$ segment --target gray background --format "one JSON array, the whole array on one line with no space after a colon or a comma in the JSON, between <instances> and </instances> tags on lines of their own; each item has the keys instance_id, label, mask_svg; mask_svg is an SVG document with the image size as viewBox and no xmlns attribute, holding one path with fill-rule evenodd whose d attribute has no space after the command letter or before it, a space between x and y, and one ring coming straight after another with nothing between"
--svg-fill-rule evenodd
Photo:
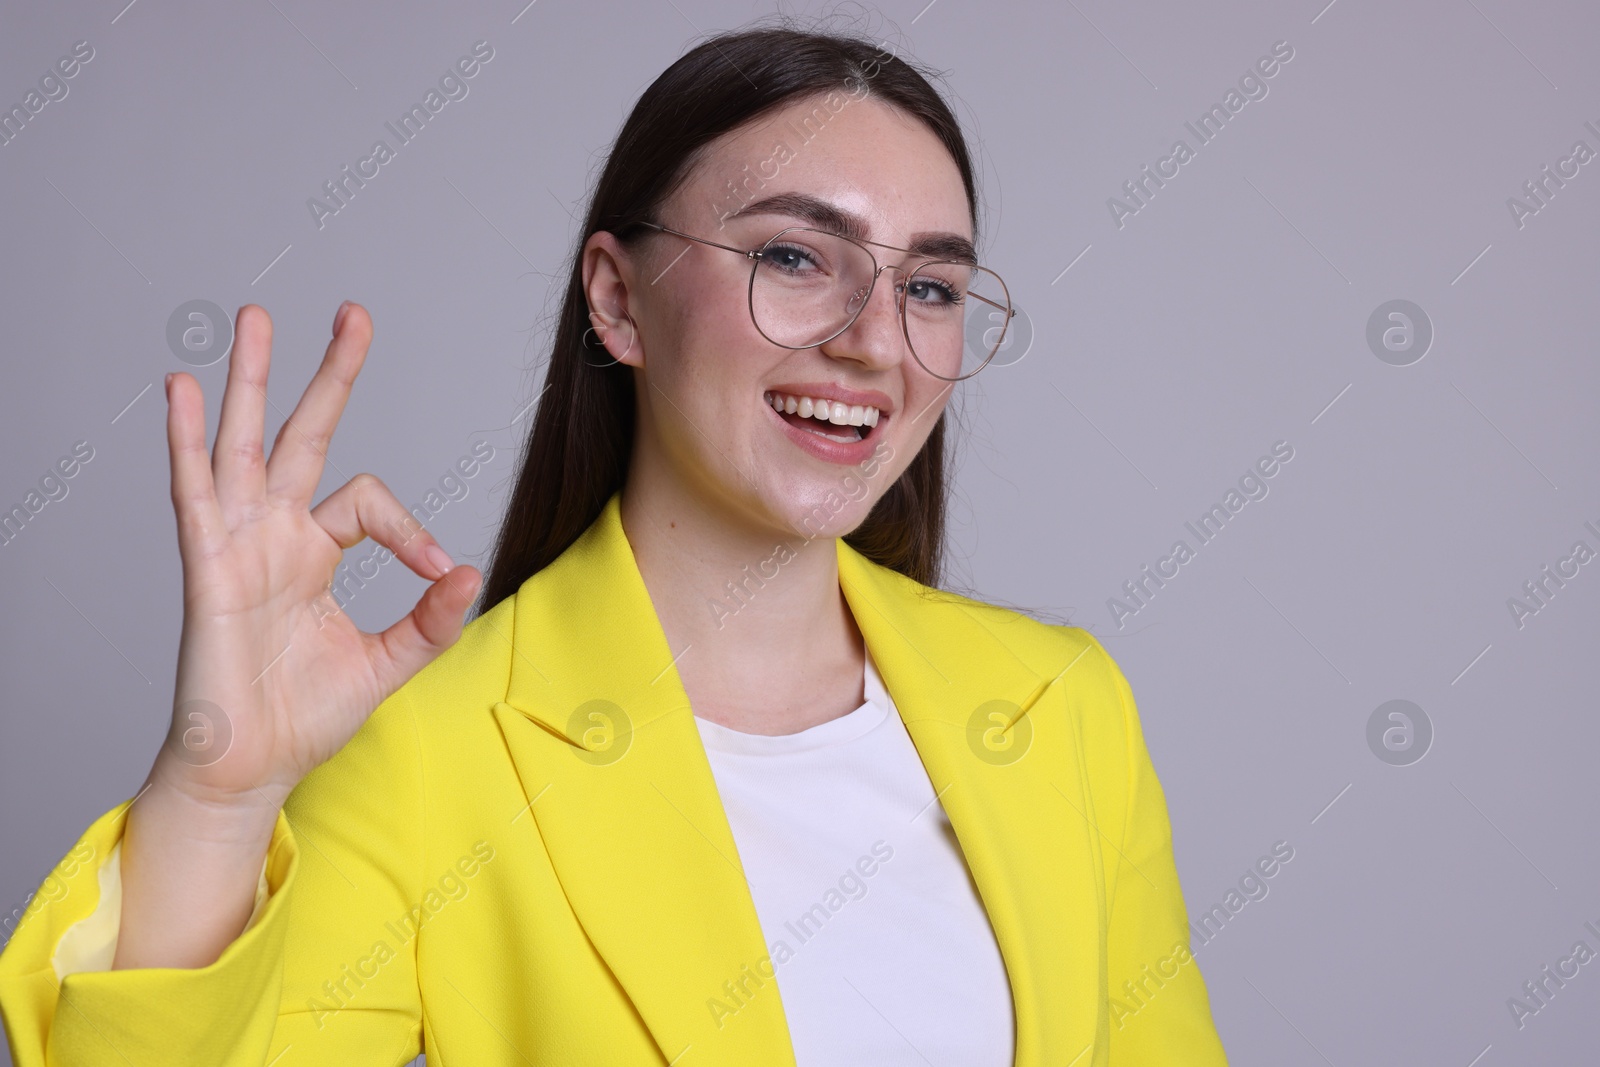
<instances>
[{"instance_id":1,"label":"gray background","mask_svg":"<svg viewBox=\"0 0 1600 1067\"><path fill-rule=\"evenodd\" d=\"M1034 337L962 390L953 585L1084 626L1103 638L1131 681L1169 807L1190 912L1208 910L1279 839L1296 855L1199 955L1230 1061L1238 1065L1571 1063L1594 1060L1600 963L1588 965L1520 1031L1505 1002L1600 923L1600 865L1593 846L1600 563L1590 563L1519 629L1506 601L1600 524L1594 302L1600 161L1590 163L1519 229L1505 202L1580 139L1600 151L1600 81L1592 61L1600 14L1588 3L1461 0L994 5L919 0L864 9L860 27L943 70L982 163L984 259L1005 275ZM167 317L186 300L264 304L276 322L268 440L319 362L340 299L365 302L377 339L335 441L322 493L367 470L414 504L478 441L493 443L497 458L430 525L455 558L481 562L503 507L563 270L589 183L636 96L702 32L737 26L770 7L697 1L317 5L299 1L31 5L9 0L0 25L0 102L13 103L79 39L95 57L0 155L0 319L4 324L0 505L9 510L80 439L95 456L0 554L5 700L0 726L0 914L19 906L93 818L135 792L166 729L182 605L159 383L182 364L164 342ZM496 55L443 112L320 231L304 204L480 38ZM1296 51L1256 99L1119 230L1106 204L1281 39ZM1176 540L1280 439L1295 457L1120 630L1105 603ZM1430 351L1408 367L1381 362L1365 341L1368 316L1397 297L1422 306L1436 330ZM1367 719L1389 699L1414 700L1436 732L1425 760L1393 767L1368 749ZM376 630L407 610L423 583L391 565L351 603L357 622ZM214 426L227 362L199 369Z\"/></svg>"}]
</instances>

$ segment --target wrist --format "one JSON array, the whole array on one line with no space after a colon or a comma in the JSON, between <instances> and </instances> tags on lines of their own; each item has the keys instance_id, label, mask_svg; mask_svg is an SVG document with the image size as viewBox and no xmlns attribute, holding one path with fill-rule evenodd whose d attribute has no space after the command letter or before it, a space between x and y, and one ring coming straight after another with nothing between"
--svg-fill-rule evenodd
<instances>
[{"instance_id":1,"label":"wrist","mask_svg":"<svg viewBox=\"0 0 1600 1067\"><path fill-rule=\"evenodd\" d=\"M251 851L261 848L270 840L287 792L266 786L233 793L224 793L205 788L184 775L184 768L167 765L159 756L146 782L128 811L129 820L160 826L163 836L218 848Z\"/></svg>"}]
</instances>

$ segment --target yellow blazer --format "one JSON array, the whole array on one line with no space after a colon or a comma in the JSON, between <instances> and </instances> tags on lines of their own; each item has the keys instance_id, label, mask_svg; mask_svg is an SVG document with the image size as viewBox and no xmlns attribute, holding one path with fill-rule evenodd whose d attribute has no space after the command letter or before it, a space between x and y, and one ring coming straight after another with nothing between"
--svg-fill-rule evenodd
<instances>
[{"instance_id":1,"label":"yellow blazer","mask_svg":"<svg viewBox=\"0 0 1600 1067\"><path fill-rule=\"evenodd\" d=\"M383 703L347 746L298 785L280 814L266 861L260 905L249 926L207 968L107 970L115 939L85 953L78 935L117 915L117 847L130 800L97 818L50 878L0 958L0 1006L17 1066L393 1067L427 1049L431 1066L482 1067L573 1064L774 1067L795 1064L781 998L732 835L674 661L621 525L616 494L590 529L555 562L465 628L459 641ZM1225 1066L1189 938L1164 801L1124 676L1092 635L919 585L836 541L842 591L957 835L999 944L1014 998L1017 1067Z\"/></svg>"}]
</instances>

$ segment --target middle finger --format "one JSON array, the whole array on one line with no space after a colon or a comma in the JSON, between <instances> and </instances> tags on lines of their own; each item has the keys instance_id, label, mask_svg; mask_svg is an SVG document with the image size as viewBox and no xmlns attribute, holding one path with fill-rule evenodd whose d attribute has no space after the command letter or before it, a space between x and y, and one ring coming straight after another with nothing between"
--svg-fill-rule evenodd
<instances>
[{"instance_id":1,"label":"middle finger","mask_svg":"<svg viewBox=\"0 0 1600 1067\"><path fill-rule=\"evenodd\" d=\"M233 513L241 506L260 499L264 484L262 445L265 395L272 336L271 319L262 307L246 304L237 311L235 323L235 343L231 351L211 465L217 500L225 516Z\"/></svg>"}]
</instances>

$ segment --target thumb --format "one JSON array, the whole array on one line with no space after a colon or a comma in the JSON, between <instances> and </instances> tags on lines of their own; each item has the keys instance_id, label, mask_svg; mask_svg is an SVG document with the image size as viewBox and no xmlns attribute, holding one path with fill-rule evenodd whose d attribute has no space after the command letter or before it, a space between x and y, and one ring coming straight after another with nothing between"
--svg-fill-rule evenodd
<instances>
[{"instance_id":1,"label":"thumb","mask_svg":"<svg viewBox=\"0 0 1600 1067\"><path fill-rule=\"evenodd\" d=\"M376 636L381 648L381 660L376 666L376 673L385 693L392 693L457 640L462 632L464 616L481 586L482 576L476 567L465 565L454 567L429 586L409 613Z\"/></svg>"}]
</instances>

